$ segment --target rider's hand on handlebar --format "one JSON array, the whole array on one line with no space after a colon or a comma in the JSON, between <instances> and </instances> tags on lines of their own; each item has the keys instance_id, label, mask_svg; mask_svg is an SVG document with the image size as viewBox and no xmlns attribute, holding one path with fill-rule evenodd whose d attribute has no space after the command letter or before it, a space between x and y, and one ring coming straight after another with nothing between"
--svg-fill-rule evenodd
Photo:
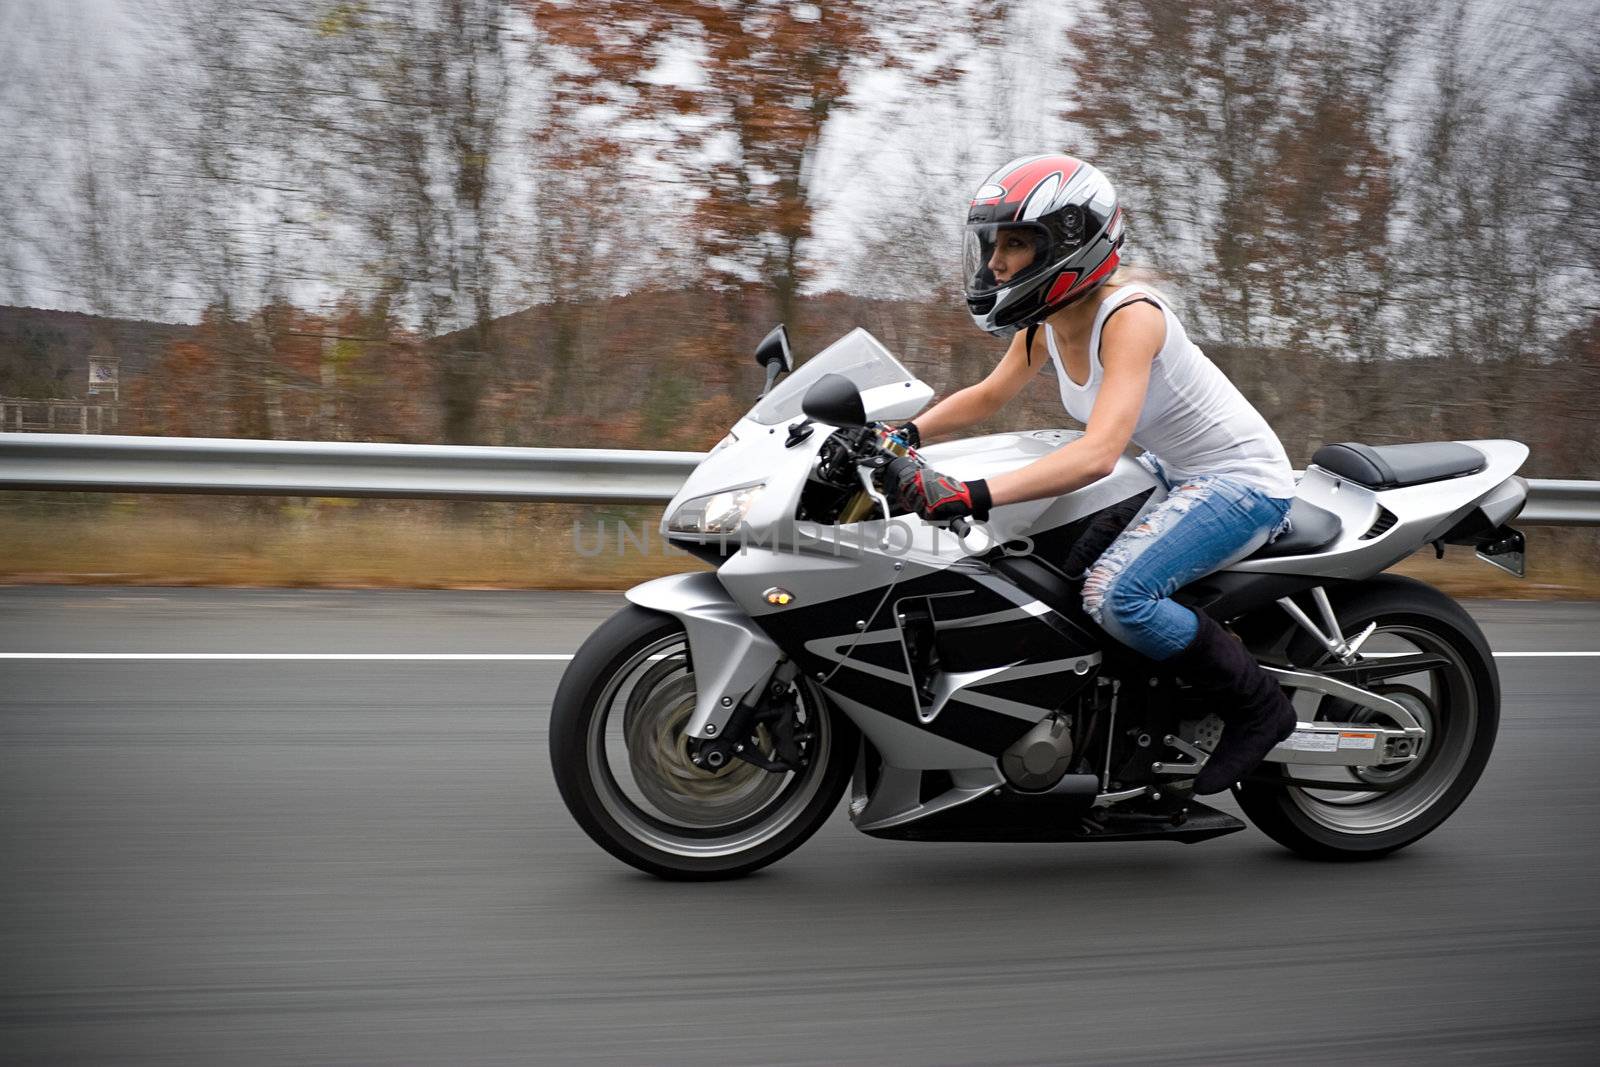
<instances>
[{"instance_id":1,"label":"rider's hand on handlebar","mask_svg":"<svg viewBox=\"0 0 1600 1067\"><path fill-rule=\"evenodd\" d=\"M991 505L987 482L981 479L965 482L939 473L914 459L903 457L892 461L885 470L885 487L887 493L897 506L906 511L913 511L926 521L948 521L969 516L986 521Z\"/></svg>"}]
</instances>

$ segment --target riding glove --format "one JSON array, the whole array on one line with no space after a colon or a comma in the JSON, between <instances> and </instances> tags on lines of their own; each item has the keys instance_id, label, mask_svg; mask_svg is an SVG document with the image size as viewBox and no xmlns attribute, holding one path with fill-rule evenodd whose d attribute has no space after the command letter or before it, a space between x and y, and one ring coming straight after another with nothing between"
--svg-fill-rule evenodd
<instances>
[{"instance_id":1,"label":"riding glove","mask_svg":"<svg viewBox=\"0 0 1600 1067\"><path fill-rule=\"evenodd\" d=\"M906 511L913 511L926 521L947 521L967 516L987 520L991 506L991 496L985 480L979 479L966 482L941 474L910 458L896 458L885 469L887 484L898 507Z\"/></svg>"}]
</instances>

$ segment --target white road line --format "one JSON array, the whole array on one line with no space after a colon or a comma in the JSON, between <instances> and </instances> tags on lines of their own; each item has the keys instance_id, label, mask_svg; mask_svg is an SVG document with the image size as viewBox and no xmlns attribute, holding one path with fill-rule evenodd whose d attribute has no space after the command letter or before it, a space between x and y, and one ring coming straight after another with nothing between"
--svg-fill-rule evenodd
<instances>
[{"instance_id":1,"label":"white road line","mask_svg":"<svg viewBox=\"0 0 1600 1067\"><path fill-rule=\"evenodd\" d=\"M1592 651L1525 651L1521 652L1495 652L1491 654L1497 658L1573 658L1600 657L1600 652ZM1366 652L1362 654L1367 658L1392 658L1417 654L1413 652Z\"/></svg>"},{"instance_id":2,"label":"white road line","mask_svg":"<svg viewBox=\"0 0 1600 1067\"><path fill-rule=\"evenodd\" d=\"M573 654L460 654L438 653L229 653L110 652L0 652L0 660L119 660L214 661L417 661L440 662L529 661L571 661Z\"/></svg>"},{"instance_id":3,"label":"white road line","mask_svg":"<svg viewBox=\"0 0 1600 1067\"><path fill-rule=\"evenodd\" d=\"M0 652L0 660L146 660L169 661L342 661L449 662L541 661L562 662L573 660L573 654L539 653L522 654L382 653L255 653L237 652L213 653L136 652ZM1528 651L1494 653L1495 658L1600 658L1600 651ZM1372 653L1375 659L1398 653Z\"/></svg>"}]
</instances>

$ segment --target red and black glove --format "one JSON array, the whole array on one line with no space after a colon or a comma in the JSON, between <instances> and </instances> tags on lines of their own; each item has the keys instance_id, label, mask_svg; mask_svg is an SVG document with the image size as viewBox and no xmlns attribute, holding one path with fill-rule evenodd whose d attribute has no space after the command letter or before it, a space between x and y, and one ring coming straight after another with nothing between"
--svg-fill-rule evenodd
<instances>
[{"instance_id":1,"label":"red and black glove","mask_svg":"<svg viewBox=\"0 0 1600 1067\"><path fill-rule=\"evenodd\" d=\"M947 521L967 516L987 520L991 506L991 497L985 480L961 481L939 473L911 458L896 458L885 469L886 484L897 506L906 511L913 511L926 521Z\"/></svg>"}]
</instances>

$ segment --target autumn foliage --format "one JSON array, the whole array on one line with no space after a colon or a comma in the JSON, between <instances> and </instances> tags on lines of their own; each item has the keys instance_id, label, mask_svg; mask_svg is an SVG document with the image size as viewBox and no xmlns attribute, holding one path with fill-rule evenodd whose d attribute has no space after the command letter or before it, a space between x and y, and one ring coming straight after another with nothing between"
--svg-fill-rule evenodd
<instances>
[{"instance_id":1,"label":"autumn foliage","mask_svg":"<svg viewBox=\"0 0 1600 1067\"><path fill-rule=\"evenodd\" d=\"M421 441L437 439L440 417L428 400L433 372L417 335L392 325L383 314L351 308L327 317L280 304L267 306L242 323L209 311L185 339L170 342L130 390L128 407L136 418L130 428L163 435L324 440Z\"/></svg>"},{"instance_id":2,"label":"autumn foliage","mask_svg":"<svg viewBox=\"0 0 1600 1067\"><path fill-rule=\"evenodd\" d=\"M750 403L760 382L749 352L775 321L787 323L801 359L863 324L943 393L981 379L1002 345L973 327L958 296L955 248L966 191L995 164L1028 151L1062 150L1094 160L1116 183L1130 218L1127 260L1155 271L1198 341L1267 416L1299 463L1324 441L1520 436L1535 446L1528 474L1587 473L1600 441L1584 398L1594 393L1600 250L1592 168L1599 63L1550 67L1537 100L1516 98L1500 74L1476 62L1462 12L1408 0L1096 3L941 4L926 0L790 3L332 0L312 5L233 4L174 28L172 47L198 78L196 92L143 99L154 119L129 132L121 164L79 167L53 219L64 239L37 243L15 262L49 266L105 320L122 294L194 293L199 321L165 329L156 358L126 367L121 428L156 434L615 447L705 447ZM83 346L19 332L17 382L52 389ZM992 427L1065 422L1046 373ZM84 137L96 153L117 139Z\"/></svg>"}]
</instances>

